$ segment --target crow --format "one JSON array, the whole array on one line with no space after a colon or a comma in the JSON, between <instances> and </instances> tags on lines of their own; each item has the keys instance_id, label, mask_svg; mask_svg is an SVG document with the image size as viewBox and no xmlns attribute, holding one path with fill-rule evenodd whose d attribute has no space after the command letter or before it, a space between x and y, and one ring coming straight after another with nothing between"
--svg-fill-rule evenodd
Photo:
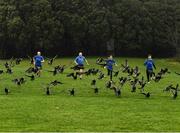
<instances>
[{"instance_id":1,"label":"crow","mask_svg":"<svg viewBox=\"0 0 180 133\"><path fill-rule=\"evenodd\" d=\"M119 80L121 82L119 82L121 86L121 87L125 85L124 84L128 81L128 78L126 77L123 77L119 78Z\"/></svg>"},{"instance_id":2,"label":"crow","mask_svg":"<svg viewBox=\"0 0 180 133\"><path fill-rule=\"evenodd\" d=\"M32 82L33 81L35 80L35 76L34 75L28 76L30 75L25 75L25 76L30 78Z\"/></svg>"},{"instance_id":3,"label":"crow","mask_svg":"<svg viewBox=\"0 0 180 133\"><path fill-rule=\"evenodd\" d=\"M62 82L55 80L51 82L50 85L57 86L59 84L64 84Z\"/></svg>"},{"instance_id":4,"label":"crow","mask_svg":"<svg viewBox=\"0 0 180 133\"><path fill-rule=\"evenodd\" d=\"M170 85L163 90L163 92L168 91L169 92L173 87L172 83L171 85Z\"/></svg>"},{"instance_id":5,"label":"crow","mask_svg":"<svg viewBox=\"0 0 180 133\"><path fill-rule=\"evenodd\" d=\"M50 95L50 87L48 87L50 86L46 87L46 95Z\"/></svg>"},{"instance_id":6,"label":"crow","mask_svg":"<svg viewBox=\"0 0 180 133\"><path fill-rule=\"evenodd\" d=\"M117 77L119 73L119 71L115 72L114 73L114 77Z\"/></svg>"},{"instance_id":7,"label":"crow","mask_svg":"<svg viewBox=\"0 0 180 133\"><path fill-rule=\"evenodd\" d=\"M68 77L73 77L74 80L78 79L77 78L77 74L73 73L71 73L66 76Z\"/></svg>"},{"instance_id":8,"label":"crow","mask_svg":"<svg viewBox=\"0 0 180 133\"><path fill-rule=\"evenodd\" d=\"M116 87L117 86L110 87L112 88L110 89L114 90L115 96L118 96L116 97L121 96L121 89Z\"/></svg>"},{"instance_id":9,"label":"crow","mask_svg":"<svg viewBox=\"0 0 180 133\"><path fill-rule=\"evenodd\" d=\"M97 88L94 88L94 93L97 94L99 93L99 88L95 87Z\"/></svg>"},{"instance_id":10,"label":"crow","mask_svg":"<svg viewBox=\"0 0 180 133\"><path fill-rule=\"evenodd\" d=\"M3 74L5 72L2 70L0 70L0 74Z\"/></svg>"},{"instance_id":11,"label":"crow","mask_svg":"<svg viewBox=\"0 0 180 133\"><path fill-rule=\"evenodd\" d=\"M100 80L104 78L106 76L102 73L101 72L98 78Z\"/></svg>"},{"instance_id":12,"label":"crow","mask_svg":"<svg viewBox=\"0 0 180 133\"><path fill-rule=\"evenodd\" d=\"M17 66L18 65L19 65L23 59L21 58L16 58L15 62Z\"/></svg>"},{"instance_id":13,"label":"crow","mask_svg":"<svg viewBox=\"0 0 180 133\"><path fill-rule=\"evenodd\" d=\"M150 93L150 92L146 93L139 93L142 94L147 98L149 98L151 96Z\"/></svg>"},{"instance_id":14,"label":"crow","mask_svg":"<svg viewBox=\"0 0 180 133\"><path fill-rule=\"evenodd\" d=\"M34 64L34 60L33 57L32 57L28 55L27 57L29 58L30 62L30 64Z\"/></svg>"},{"instance_id":15,"label":"crow","mask_svg":"<svg viewBox=\"0 0 180 133\"><path fill-rule=\"evenodd\" d=\"M92 80L91 85L94 86L96 85L96 80L94 80L96 79Z\"/></svg>"},{"instance_id":16,"label":"crow","mask_svg":"<svg viewBox=\"0 0 180 133\"><path fill-rule=\"evenodd\" d=\"M111 87L113 83L112 81L108 81L106 84L106 88L111 88Z\"/></svg>"},{"instance_id":17,"label":"crow","mask_svg":"<svg viewBox=\"0 0 180 133\"><path fill-rule=\"evenodd\" d=\"M4 91L6 95L8 95L10 91L9 90L8 88L5 88Z\"/></svg>"},{"instance_id":18,"label":"crow","mask_svg":"<svg viewBox=\"0 0 180 133\"><path fill-rule=\"evenodd\" d=\"M70 90L69 91L71 96L74 96L75 94L75 89L74 88Z\"/></svg>"},{"instance_id":19,"label":"crow","mask_svg":"<svg viewBox=\"0 0 180 133\"><path fill-rule=\"evenodd\" d=\"M138 88L142 90L140 91L144 91L144 89L147 83L148 82L144 81L144 77L142 75L142 80L140 81L139 79L139 82L140 88Z\"/></svg>"},{"instance_id":20,"label":"crow","mask_svg":"<svg viewBox=\"0 0 180 133\"><path fill-rule=\"evenodd\" d=\"M56 54L56 56L50 59L48 59L48 64L51 65L52 65L54 61L58 56Z\"/></svg>"},{"instance_id":21,"label":"crow","mask_svg":"<svg viewBox=\"0 0 180 133\"><path fill-rule=\"evenodd\" d=\"M175 74L180 76L180 73L175 72Z\"/></svg>"},{"instance_id":22,"label":"crow","mask_svg":"<svg viewBox=\"0 0 180 133\"><path fill-rule=\"evenodd\" d=\"M7 68L6 73L10 74L14 73L13 72L11 68Z\"/></svg>"}]
</instances>

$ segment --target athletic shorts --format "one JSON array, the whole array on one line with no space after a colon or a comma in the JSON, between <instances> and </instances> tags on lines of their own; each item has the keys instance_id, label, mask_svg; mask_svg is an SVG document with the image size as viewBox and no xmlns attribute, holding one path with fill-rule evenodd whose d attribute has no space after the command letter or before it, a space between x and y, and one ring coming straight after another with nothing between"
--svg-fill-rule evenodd
<instances>
[{"instance_id":1,"label":"athletic shorts","mask_svg":"<svg viewBox=\"0 0 180 133\"><path fill-rule=\"evenodd\" d=\"M79 70L82 69L84 69L84 65L78 65Z\"/></svg>"}]
</instances>

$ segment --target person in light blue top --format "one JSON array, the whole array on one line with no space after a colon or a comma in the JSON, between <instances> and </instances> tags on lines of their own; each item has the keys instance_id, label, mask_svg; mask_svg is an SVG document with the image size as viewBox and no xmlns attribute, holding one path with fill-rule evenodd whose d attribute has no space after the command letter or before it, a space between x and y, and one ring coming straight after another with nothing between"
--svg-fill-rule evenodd
<instances>
[{"instance_id":1,"label":"person in light blue top","mask_svg":"<svg viewBox=\"0 0 180 133\"><path fill-rule=\"evenodd\" d=\"M37 69L37 75L39 75L39 77L41 72L42 66L43 61L44 63L44 59L42 55L41 57L41 52L37 52L37 55L33 57L35 58L33 58L34 60L35 69Z\"/></svg>"},{"instance_id":2,"label":"person in light blue top","mask_svg":"<svg viewBox=\"0 0 180 133\"><path fill-rule=\"evenodd\" d=\"M87 65L89 65L88 61L86 59L83 55L81 51L77 57L76 57L74 61L78 68L79 68L80 74L80 79L82 79L82 75L84 67L84 65L85 61Z\"/></svg>"},{"instance_id":3,"label":"person in light blue top","mask_svg":"<svg viewBox=\"0 0 180 133\"><path fill-rule=\"evenodd\" d=\"M148 83L150 82L150 77L151 79L153 75L155 75L153 71L153 69L156 69L156 67L151 55L149 55L148 58L144 63L144 64L146 67L146 72Z\"/></svg>"}]
</instances>

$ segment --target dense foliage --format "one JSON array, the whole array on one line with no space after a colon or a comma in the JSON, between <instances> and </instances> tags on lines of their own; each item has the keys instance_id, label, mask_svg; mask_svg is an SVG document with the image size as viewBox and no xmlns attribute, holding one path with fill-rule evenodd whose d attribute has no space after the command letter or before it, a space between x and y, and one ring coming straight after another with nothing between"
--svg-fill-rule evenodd
<instances>
[{"instance_id":1,"label":"dense foliage","mask_svg":"<svg viewBox=\"0 0 180 133\"><path fill-rule=\"evenodd\" d=\"M110 44L115 55L120 56L143 56L151 52L155 56L167 57L168 56L173 56L179 53L180 33L180 0L0 0L0 58L7 58L13 56L25 56L28 54L32 54L36 51L39 50L43 51L46 55L52 56L56 54L67 56L73 55L79 51L82 51L89 55L107 55L107 44Z\"/></svg>"}]
</instances>

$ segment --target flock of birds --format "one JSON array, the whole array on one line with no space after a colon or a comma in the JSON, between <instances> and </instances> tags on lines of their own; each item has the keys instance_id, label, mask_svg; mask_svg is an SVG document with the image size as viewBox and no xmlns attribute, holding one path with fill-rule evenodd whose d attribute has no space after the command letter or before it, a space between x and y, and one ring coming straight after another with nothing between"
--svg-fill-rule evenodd
<instances>
[{"instance_id":1,"label":"flock of birds","mask_svg":"<svg viewBox=\"0 0 180 133\"><path fill-rule=\"evenodd\" d=\"M136 90L139 90L139 94L143 94L146 98L150 98L151 94L151 92L146 92L145 86L149 83L145 80L144 76L141 76L141 73L138 66L134 67L129 66L128 61L126 59L124 64L121 64L121 68L117 71L113 71L113 78L118 80L118 83L112 80L107 81L104 86L108 89L112 90L117 97L121 96L123 88L124 88L125 84L129 84L131 88L131 92L134 93L138 91ZM69 66L63 65L59 65L54 67L53 70L45 70L48 72L53 74L54 76L59 74L63 74L66 69L70 67L71 71L73 72L66 74L67 78L73 78L71 79L76 80L78 79L80 75L88 76L92 75L97 78L93 79L90 84L95 94L99 93L100 88L97 87L97 83L99 80L103 80L106 76L107 77L105 73L99 69L95 68L91 68L83 72L79 72L78 70L79 70L78 66L72 66L72 62ZM34 81L35 79L40 77L40 75L38 75L38 71L37 69L33 67L33 57L28 56L28 57L30 61L30 66L25 72L25 76L23 77L13 79L12 82L17 85L20 86L26 83L27 79L31 81ZM6 73L9 74L13 74L13 67L19 65L24 60L21 58L11 58L10 60L6 61L5 65L4 63L5 71L0 69L0 74ZM163 77L167 74L169 74L172 72L169 72L168 68L163 68L157 73L152 73L153 77L150 79L155 81L155 83L159 83ZM179 84L175 85L175 86L172 84L164 88L163 92L167 92L172 93L174 99L176 99L178 95L179 88ZM63 83L57 80L55 80L46 85L45 90L45 94L47 95L51 95L51 89L54 85L55 86L63 84ZM103 68L106 66L106 59L100 58L99 57L96 61L96 65L97 65ZM52 66L54 62L57 57L56 55L54 58L48 58L48 64ZM72 89L68 89L69 95L74 96L75 94L75 88L70 88ZM10 89L5 87L4 91L7 96L10 92ZM119 77L120 73L121 72L125 74L122 74L127 76L125 76ZM180 77L180 73L175 72L175 74L179 75Z\"/></svg>"}]
</instances>

